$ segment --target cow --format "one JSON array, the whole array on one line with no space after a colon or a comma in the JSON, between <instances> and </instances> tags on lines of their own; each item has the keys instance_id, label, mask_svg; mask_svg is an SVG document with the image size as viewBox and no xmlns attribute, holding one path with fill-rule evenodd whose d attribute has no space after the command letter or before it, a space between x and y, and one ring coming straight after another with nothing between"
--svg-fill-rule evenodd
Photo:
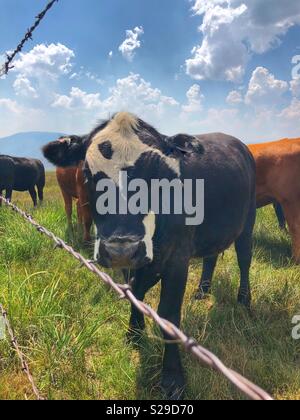
<instances>
[{"instance_id":1,"label":"cow","mask_svg":"<svg viewBox=\"0 0 300 420\"><path fill-rule=\"evenodd\" d=\"M282 223L286 220L292 239L292 250L295 263L300 264L300 184L299 179L300 157L300 138L294 139L284 139L273 142L249 145L249 148L256 162L257 172L257 207L260 208L270 204L277 203L280 205L283 212L282 216Z\"/></svg>"},{"instance_id":2,"label":"cow","mask_svg":"<svg viewBox=\"0 0 300 420\"><path fill-rule=\"evenodd\" d=\"M96 226L95 259L104 267L130 270L133 274L131 284L133 292L139 300L143 300L147 292L161 280L159 315L179 327L182 307L188 275L189 261L194 257L204 258L204 268L201 287L204 291L213 274L219 254L235 243L241 275L241 282L237 301L249 307L251 299L249 276L252 256L252 238L256 215L255 186L255 163L247 147L237 139L223 134L211 134L195 136L180 134L170 137L163 135L143 120L129 113L121 112L101 124L83 141L76 139L70 141L49 143L43 148L44 155L52 164L69 167L85 159L84 173L88 188L93 218ZM204 220L202 224L194 225L187 222L186 214L155 212L151 209L153 202L142 214L132 214L121 211L106 214L99 204L103 199L102 181L115 185L116 191L121 192L120 175L124 171L128 180L143 181L149 188L153 180L179 181L183 183L189 180L194 184L198 179L205 181ZM172 341L169 335L164 333L166 339L161 381L163 389L169 399L178 399L183 397L185 382L178 345ZM145 328L144 316L132 305L129 331L133 334L133 338ZM197 191L194 187L190 199L196 199Z\"/></svg>"},{"instance_id":3,"label":"cow","mask_svg":"<svg viewBox=\"0 0 300 420\"><path fill-rule=\"evenodd\" d=\"M43 198L43 193L45 185L45 169L43 164L40 160L23 158L13 157L5 155L0 155L0 195L2 195L3 191L6 190L6 199L11 201L13 191L21 191L19 192L29 191L35 208L37 205L37 195L42 204Z\"/></svg>"},{"instance_id":4,"label":"cow","mask_svg":"<svg viewBox=\"0 0 300 420\"><path fill-rule=\"evenodd\" d=\"M57 167L56 172L57 180L61 190L65 205L65 209L69 226L72 226L73 199L77 200L76 201L78 224L83 226L83 238L86 243L91 241L90 231L92 226L92 217L90 209L88 195L84 183L83 168L82 170L83 163L81 162L78 166L67 168Z\"/></svg>"}]
</instances>

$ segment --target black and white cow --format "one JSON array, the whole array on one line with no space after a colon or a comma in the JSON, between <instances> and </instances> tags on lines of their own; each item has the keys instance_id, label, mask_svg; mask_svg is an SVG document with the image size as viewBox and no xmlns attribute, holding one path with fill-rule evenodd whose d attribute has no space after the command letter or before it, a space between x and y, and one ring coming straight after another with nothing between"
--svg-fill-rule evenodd
<instances>
[{"instance_id":1,"label":"black and white cow","mask_svg":"<svg viewBox=\"0 0 300 420\"><path fill-rule=\"evenodd\" d=\"M45 185L45 169L43 164L40 160L13 157L4 155L0 155L0 195L2 195L3 190L6 190L6 199L11 200L13 191L29 191L34 205L35 207L37 204L37 195L40 201L43 201L43 192Z\"/></svg>"},{"instance_id":2,"label":"black and white cow","mask_svg":"<svg viewBox=\"0 0 300 420\"><path fill-rule=\"evenodd\" d=\"M85 159L85 173L96 230L95 255L100 264L106 267L115 267L134 270L133 291L138 299L143 300L148 290L161 280L161 296L159 308L160 315L179 326L190 261L191 257L204 257L204 268L198 298L208 292L219 254L235 243L241 274L241 283L238 299L241 304L250 305L251 297L249 279L249 272L252 256L252 236L256 212L255 185L255 163L247 148L238 139L222 134L212 134L193 136L180 134L171 138L161 134L145 122L128 113L119 113L95 129L85 141L71 138L64 142L52 142L44 147L44 155L51 162L59 166L73 165ZM154 214L149 205L148 213L143 215L117 214L99 215L96 209L98 201L102 194L97 187L99 181L107 178L119 186L119 172L126 170L129 179L144 179L149 185L152 179L182 180L180 181L203 179L205 183L205 213L204 222L197 226L186 225L186 214ZM178 398L182 396L185 382L178 346L167 341L163 362L162 385L169 398ZM144 329L144 317L132 306L130 330L136 332Z\"/></svg>"}]
</instances>

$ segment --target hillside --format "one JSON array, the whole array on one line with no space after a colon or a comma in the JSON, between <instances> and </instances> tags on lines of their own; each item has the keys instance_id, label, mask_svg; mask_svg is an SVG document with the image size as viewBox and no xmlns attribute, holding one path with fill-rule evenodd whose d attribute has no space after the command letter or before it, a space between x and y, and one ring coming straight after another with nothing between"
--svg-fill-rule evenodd
<instances>
[{"instance_id":1,"label":"hillside","mask_svg":"<svg viewBox=\"0 0 300 420\"><path fill-rule=\"evenodd\" d=\"M6 154L14 156L25 157L29 157L41 159L44 163L47 169L52 169L52 167L43 157L41 151L42 146L48 142L56 139L62 135L61 133L45 132L27 132L25 133L18 133L14 135L8 137L0 138L0 154Z\"/></svg>"}]
</instances>

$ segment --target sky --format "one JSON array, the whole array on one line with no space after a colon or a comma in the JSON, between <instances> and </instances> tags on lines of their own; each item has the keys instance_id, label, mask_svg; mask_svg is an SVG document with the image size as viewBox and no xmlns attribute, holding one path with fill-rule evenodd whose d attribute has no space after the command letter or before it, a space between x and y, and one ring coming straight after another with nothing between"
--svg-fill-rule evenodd
<instances>
[{"instance_id":1,"label":"sky","mask_svg":"<svg viewBox=\"0 0 300 420\"><path fill-rule=\"evenodd\" d=\"M300 136L300 0L81 0L59 0L43 21L14 63L14 67L6 77L0 79L0 137L26 131L48 131L81 134L91 131L98 121L118 111L130 111L152 124L159 130L167 134L182 132L197 134L208 132L225 132L250 143ZM0 0L0 64L4 59L4 54L14 49L38 13L44 8L48 0Z\"/></svg>"}]
</instances>

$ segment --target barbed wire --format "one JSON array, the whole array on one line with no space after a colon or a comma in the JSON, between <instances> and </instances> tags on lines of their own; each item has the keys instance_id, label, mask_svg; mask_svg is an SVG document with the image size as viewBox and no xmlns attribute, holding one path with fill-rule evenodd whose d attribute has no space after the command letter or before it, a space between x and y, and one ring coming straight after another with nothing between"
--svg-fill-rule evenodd
<instances>
[{"instance_id":1,"label":"barbed wire","mask_svg":"<svg viewBox=\"0 0 300 420\"><path fill-rule=\"evenodd\" d=\"M141 313L155 321L163 331L169 335L173 339L182 344L185 350L195 356L198 361L203 365L212 369L223 375L240 391L250 399L257 400L272 401L273 399L269 394L256 385L233 370L225 366L221 360L214 354L198 344L194 339L189 337L172 323L160 317L157 312L153 310L150 306L138 300L134 295L129 285L117 284L113 280L109 275L103 272L97 267L93 261L88 260L47 229L35 221L32 216L28 214L4 198L0 196L0 201L24 218L28 222L39 232L51 239L55 244L55 248L61 248L67 252L80 263L82 267L86 267L89 271L93 273L118 294L120 298L129 300Z\"/></svg>"},{"instance_id":2,"label":"barbed wire","mask_svg":"<svg viewBox=\"0 0 300 420\"><path fill-rule=\"evenodd\" d=\"M31 386L33 392L37 399L38 400L42 401L44 400L35 384L33 377L31 373L25 356L22 351L21 351L16 337L12 328L9 320L7 311L4 308L0 302L0 310L4 323L5 326L9 335L12 346L13 346L18 357L20 362L22 371L25 373Z\"/></svg>"},{"instance_id":3,"label":"barbed wire","mask_svg":"<svg viewBox=\"0 0 300 420\"><path fill-rule=\"evenodd\" d=\"M15 67L11 65L13 61L17 54L19 54L22 50L25 44L28 40L32 40L33 33L35 30L40 24L43 19L47 13L53 6L55 2L58 2L58 0L51 0L47 5L43 11L36 16L36 21L32 27L28 29L24 37L20 43L14 51L10 54L6 54L6 61L3 65L0 70L0 78L3 76L8 74L9 70L10 70Z\"/></svg>"}]
</instances>

